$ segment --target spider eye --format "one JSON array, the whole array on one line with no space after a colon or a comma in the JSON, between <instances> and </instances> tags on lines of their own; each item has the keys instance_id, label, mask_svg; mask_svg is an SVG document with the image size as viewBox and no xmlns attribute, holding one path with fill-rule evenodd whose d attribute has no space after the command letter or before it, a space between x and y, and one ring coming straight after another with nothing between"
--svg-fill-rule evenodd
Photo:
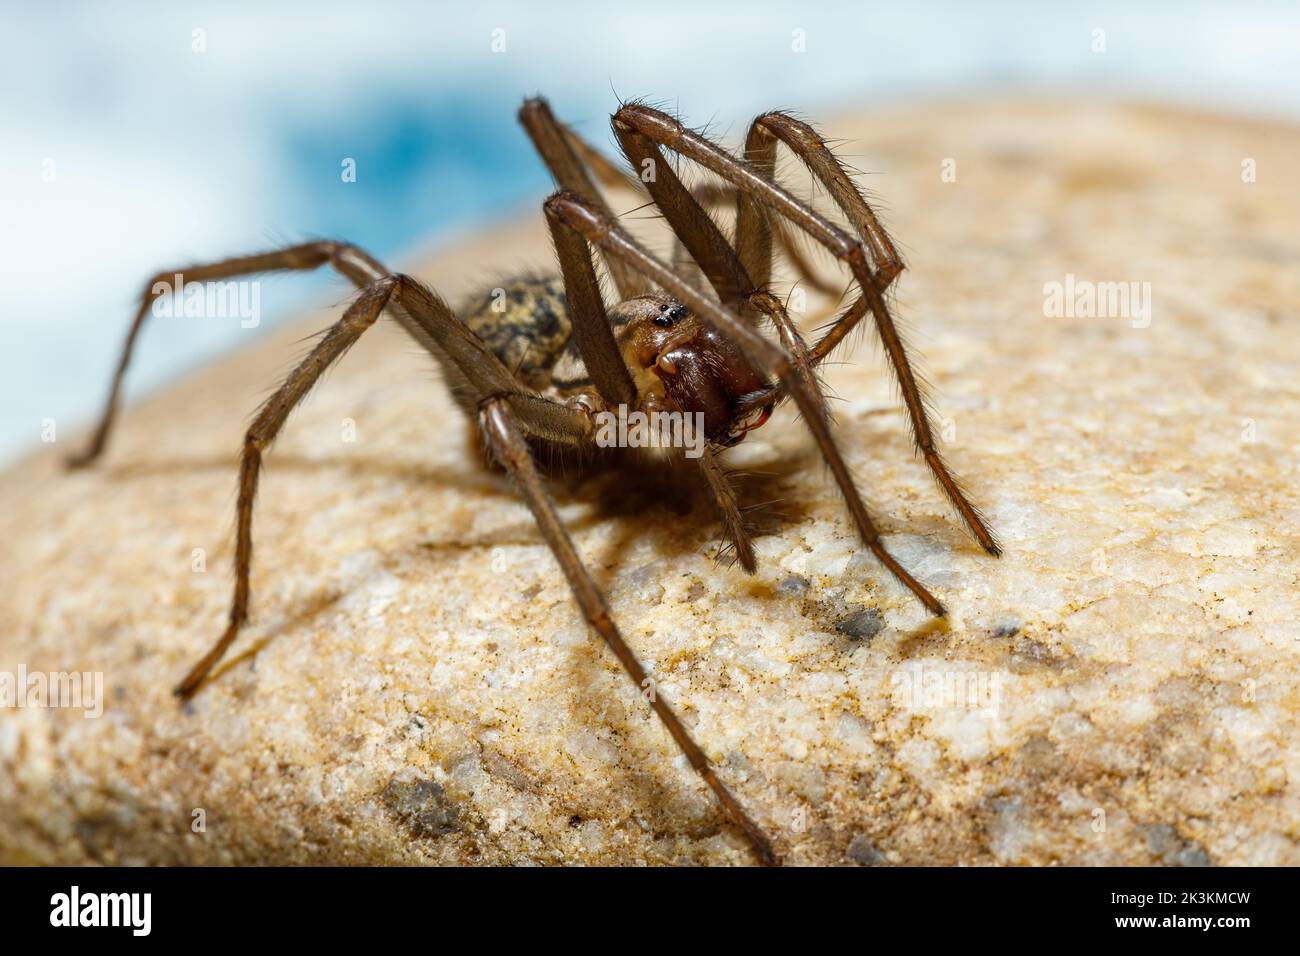
<instances>
[{"instance_id":1,"label":"spider eye","mask_svg":"<svg viewBox=\"0 0 1300 956\"><path fill-rule=\"evenodd\" d=\"M653 321L657 326L665 328L671 327L674 323L684 317L688 311L684 305L680 304L676 304L672 306L664 305L659 306L660 315L656 316Z\"/></svg>"}]
</instances>

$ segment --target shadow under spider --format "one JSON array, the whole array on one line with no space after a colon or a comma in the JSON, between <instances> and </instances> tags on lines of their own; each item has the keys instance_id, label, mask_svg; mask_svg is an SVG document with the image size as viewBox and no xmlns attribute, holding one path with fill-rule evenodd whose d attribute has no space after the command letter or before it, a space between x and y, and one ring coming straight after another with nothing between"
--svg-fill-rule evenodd
<instances>
[{"instance_id":1,"label":"shadow under spider","mask_svg":"<svg viewBox=\"0 0 1300 956\"><path fill-rule=\"evenodd\" d=\"M629 518L635 521L618 521L598 554L588 554L591 574L607 594L620 567L625 566L629 549L644 541L655 555L670 558L712 552L716 564L729 567L725 537L713 500L692 469L680 466L648 467L638 459L615 455L607 461L569 467L563 462L548 468L552 492L559 507L577 503L589 506L587 513L565 522L570 532L584 531L611 519ZM790 492L797 475L815 458L815 449L801 448L767 458L753 469L728 470L753 539L778 533L800 520L807 512L806 504ZM512 544L527 539L528 531L507 535ZM504 483L498 487L503 495L511 493ZM532 523L520 518L521 529ZM484 540L486 546L503 542Z\"/></svg>"}]
</instances>

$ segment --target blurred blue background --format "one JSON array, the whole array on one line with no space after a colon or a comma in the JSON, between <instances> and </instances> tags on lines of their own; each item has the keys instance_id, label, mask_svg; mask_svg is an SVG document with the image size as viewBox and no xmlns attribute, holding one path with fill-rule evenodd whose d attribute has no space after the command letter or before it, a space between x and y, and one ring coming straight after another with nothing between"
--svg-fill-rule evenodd
<instances>
[{"instance_id":1,"label":"blurred blue background","mask_svg":"<svg viewBox=\"0 0 1300 956\"><path fill-rule=\"evenodd\" d=\"M513 117L523 96L542 91L565 119L608 147L608 117L621 97L645 96L675 105L686 121L736 133L761 108L796 107L819 117L866 104L996 92L1069 93L1179 103L1229 112L1300 119L1300 4L1294 3L943 3L653 3L311 3L0 4L0 355L0 460L38 443L42 419L55 418L62 438L97 412L140 284L154 270L319 236L348 237L390 261L482 222L536 207L550 183ZM264 282L261 329L241 329L238 321L153 322L144 336L128 384L128 398L275 325L306 303L343 292L317 275ZM357 183L341 183L342 158L357 159ZM1089 49L1096 28L1106 30L1106 54ZM791 51L795 29L804 30L807 52ZM505 51L492 52L493 30L504 30Z\"/></svg>"}]
</instances>

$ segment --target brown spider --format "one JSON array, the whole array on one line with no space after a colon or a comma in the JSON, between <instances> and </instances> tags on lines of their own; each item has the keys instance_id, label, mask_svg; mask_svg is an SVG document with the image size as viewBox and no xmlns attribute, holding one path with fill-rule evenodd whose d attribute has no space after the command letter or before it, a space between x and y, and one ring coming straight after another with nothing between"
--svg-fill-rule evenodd
<instances>
[{"instance_id":1,"label":"brown spider","mask_svg":"<svg viewBox=\"0 0 1300 956\"><path fill-rule=\"evenodd\" d=\"M386 311L439 362L459 405L474 418L495 460L509 473L553 552L590 627L603 639L638 688L652 685L612 619L608 605L563 526L534 459L535 452L595 453L595 417L617 407L701 415L708 444L696 461L721 512L723 528L744 570L755 571L755 556L733 490L716 454L764 422L778 400L792 397L827 462L864 544L936 616L945 608L887 552L835 443L814 371L869 311L900 384L918 449L963 520L988 554L999 554L997 541L939 457L921 391L883 297L903 266L893 244L842 165L811 126L781 111L762 115L750 126L741 160L665 113L641 103L623 104L611 121L622 152L639 175L630 178L554 117L545 100L529 99L518 113L521 121L560 189L543 204L563 278L517 280L506 291L504 309L487 296L460 318L434 293L407 275L393 273L355 245L321 241L159 274L146 285L111 386L107 404L88 448L69 465L86 466L102 453L118 407L120 388L135 340L158 289L175 271L200 282L272 270L306 270L329 264L361 288L356 299L259 410L244 439L237 506L236 580L228 627L175 690L188 699L227 650L248 618L253 508L263 456L291 412L324 373ZM806 276L807 270L789 242L782 219L796 225L850 269L860 293L813 346L808 348L779 299L768 292L777 241ZM621 227L593 182L592 173L606 186L644 187L692 261L669 266L648 252ZM651 694L651 707L765 863L777 860L771 843L716 775L704 753L660 694ZM854 236L781 188L774 178L777 141L784 143L825 187L854 229ZM727 186L688 191L662 152L665 148L721 177ZM728 239L705 208L722 199L735 200L734 239ZM591 255L597 248L621 300L610 309L604 303ZM777 343L758 332L765 321L776 331Z\"/></svg>"}]
</instances>

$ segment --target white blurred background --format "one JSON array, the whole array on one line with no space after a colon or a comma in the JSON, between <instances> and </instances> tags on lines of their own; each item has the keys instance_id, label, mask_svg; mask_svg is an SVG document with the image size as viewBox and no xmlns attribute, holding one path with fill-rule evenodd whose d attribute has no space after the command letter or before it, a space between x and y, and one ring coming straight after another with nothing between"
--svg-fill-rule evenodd
<instances>
[{"instance_id":1,"label":"white blurred background","mask_svg":"<svg viewBox=\"0 0 1300 956\"><path fill-rule=\"evenodd\" d=\"M392 261L419 244L446 242L477 222L535 208L550 184L513 118L523 96L539 92L597 143L609 144L607 119L620 98L643 96L675 106L686 121L737 135L761 108L796 107L813 116L832 116L838 107L988 93L1068 93L1177 103L1222 111L1300 119L1300 4L1239 0L1221 3L866 2L794 3L606 2L524 3L179 3L0 3L0 461L37 444L43 419L56 419L61 439L97 412L141 282L153 271L319 236L349 238ZM262 326L243 330L238 320L153 320L143 337L128 383L128 398L272 327L306 303L345 294L318 276L279 278L262 283ZM357 159L357 183L341 182L342 158ZM1105 29L1105 54L1092 51L1095 29ZM493 30L504 30L505 52L492 52ZM802 30L807 52L793 51L794 30Z\"/></svg>"}]
</instances>

